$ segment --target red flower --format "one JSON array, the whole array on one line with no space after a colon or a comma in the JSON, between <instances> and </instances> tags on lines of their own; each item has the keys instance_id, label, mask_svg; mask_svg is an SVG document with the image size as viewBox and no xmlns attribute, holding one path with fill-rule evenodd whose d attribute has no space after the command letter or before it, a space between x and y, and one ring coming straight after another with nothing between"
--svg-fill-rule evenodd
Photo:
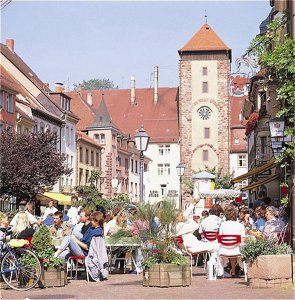
<instances>
[{"instance_id":1,"label":"red flower","mask_svg":"<svg viewBox=\"0 0 295 300\"><path fill-rule=\"evenodd\" d=\"M254 128L260 117L259 118L259 114L258 112L254 112L250 114L248 121L246 125L246 130L245 135L247 136L251 133Z\"/></svg>"}]
</instances>

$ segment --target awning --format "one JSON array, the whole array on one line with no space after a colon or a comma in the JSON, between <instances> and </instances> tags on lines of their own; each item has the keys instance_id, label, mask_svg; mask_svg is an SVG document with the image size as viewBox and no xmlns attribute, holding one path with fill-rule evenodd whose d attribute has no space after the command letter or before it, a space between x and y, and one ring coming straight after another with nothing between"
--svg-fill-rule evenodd
<instances>
[{"instance_id":1,"label":"awning","mask_svg":"<svg viewBox=\"0 0 295 300\"><path fill-rule=\"evenodd\" d=\"M60 193L48 192L44 192L44 194L39 194L37 195L37 199L42 200L45 198L47 198L49 200L53 200L57 201L59 205L71 205L71 196L62 194Z\"/></svg>"},{"instance_id":2,"label":"awning","mask_svg":"<svg viewBox=\"0 0 295 300\"><path fill-rule=\"evenodd\" d=\"M246 179L249 177L259 174L270 169L271 169L276 166L276 164L275 160L272 160L267 163L263 165L252 169L248 172L242 175L232 179L231 182L232 183L234 184Z\"/></svg>"},{"instance_id":3,"label":"awning","mask_svg":"<svg viewBox=\"0 0 295 300\"><path fill-rule=\"evenodd\" d=\"M230 189L218 189L207 192L203 192L199 193L199 197L202 198L208 197L217 198L227 198L225 197L232 198L238 197L242 194L240 193L242 192L234 190Z\"/></svg>"},{"instance_id":4,"label":"awning","mask_svg":"<svg viewBox=\"0 0 295 300\"><path fill-rule=\"evenodd\" d=\"M195 179L215 179L215 175L212 174L206 171L203 171L192 175L192 177L190 178Z\"/></svg>"},{"instance_id":5,"label":"awning","mask_svg":"<svg viewBox=\"0 0 295 300\"><path fill-rule=\"evenodd\" d=\"M258 187L264 184L266 184L279 178L280 176L279 174L275 174L275 175L270 176L261 180L254 182L249 185L245 187L241 188L241 191L245 191L253 189Z\"/></svg>"}]
</instances>

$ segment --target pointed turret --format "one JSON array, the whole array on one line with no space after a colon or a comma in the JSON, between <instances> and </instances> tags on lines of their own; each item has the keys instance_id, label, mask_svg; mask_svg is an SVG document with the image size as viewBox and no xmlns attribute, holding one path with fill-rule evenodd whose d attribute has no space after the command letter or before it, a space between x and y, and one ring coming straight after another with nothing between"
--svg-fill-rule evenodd
<instances>
[{"instance_id":1,"label":"pointed turret","mask_svg":"<svg viewBox=\"0 0 295 300\"><path fill-rule=\"evenodd\" d=\"M221 39L215 32L209 24L205 23L195 34L182 48L178 50L180 56L181 55L187 53L193 54L195 52L199 53L200 52L223 51L228 52L230 57L231 57L231 50Z\"/></svg>"},{"instance_id":2,"label":"pointed turret","mask_svg":"<svg viewBox=\"0 0 295 300\"><path fill-rule=\"evenodd\" d=\"M102 128L111 127L116 128L116 127L112 121L104 99L104 95L102 93L102 98L100 102L96 116L96 122L87 128Z\"/></svg>"}]
</instances>

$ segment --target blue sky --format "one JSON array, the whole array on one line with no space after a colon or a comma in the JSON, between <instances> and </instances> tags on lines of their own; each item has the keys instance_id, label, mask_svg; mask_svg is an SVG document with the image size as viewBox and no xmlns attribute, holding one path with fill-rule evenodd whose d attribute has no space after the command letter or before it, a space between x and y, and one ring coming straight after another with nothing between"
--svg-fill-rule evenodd
<instances>
[{"instance_id":1,"label":"blue sky","mask_svg":"<svg viewBox=\"0 0 295 300\"><path fill-rule=\"evenodd\" d=\"M1 42L5 43L6 38L13 38L15 42L15 50L24 60L39 76L44 82L48 82L53 90L55 82L67 82L69 77L70 86L85 79L98 78L109 78L121 88L130 88L130 76L134 75L136 79L136 87L150 87L153 65L159 65L159 86L172 87L178 86L178 62L179 58L177 50L183 46L205 22L205 10L207 10L208 22L227 45L232 48L233 60L242 55L252 39L259 31L259 25L266 17L270 11L269 0L264 1L190 1L186 2L174 1L145 1L116 2L84 1L12 1L1 13Z\"/></svg>"}]
</instances>

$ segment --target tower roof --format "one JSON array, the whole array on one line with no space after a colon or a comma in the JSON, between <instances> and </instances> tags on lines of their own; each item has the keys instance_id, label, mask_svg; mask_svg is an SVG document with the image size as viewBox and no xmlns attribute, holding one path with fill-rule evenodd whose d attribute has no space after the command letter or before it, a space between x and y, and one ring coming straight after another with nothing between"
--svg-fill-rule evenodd
<instances>
[{"instance_id":1,"label":"tower roof","mask_svg":"<svg viewBox=\"0 0 295 300\"><path fill-rule=\"evenodd\" d=\"M177 51L182 52L203 51L229 50L231 50L220 38L214 31L210 25L206 23L195 33L195 34L182 48Z\"/></svg>"},{"instance_id":2,"label":"tower roof","mask_svg":"<svg viewBox=\"0 0 295 300\"><path fill-rule=\"evenodd\" d=\"M102 128L111 127L115 128L116 127L113 123L111 119L110 115L103 97L103 95L96 115L96 122L88 127L89 129L94 128Z\"/></svg>"}]
</instances>

